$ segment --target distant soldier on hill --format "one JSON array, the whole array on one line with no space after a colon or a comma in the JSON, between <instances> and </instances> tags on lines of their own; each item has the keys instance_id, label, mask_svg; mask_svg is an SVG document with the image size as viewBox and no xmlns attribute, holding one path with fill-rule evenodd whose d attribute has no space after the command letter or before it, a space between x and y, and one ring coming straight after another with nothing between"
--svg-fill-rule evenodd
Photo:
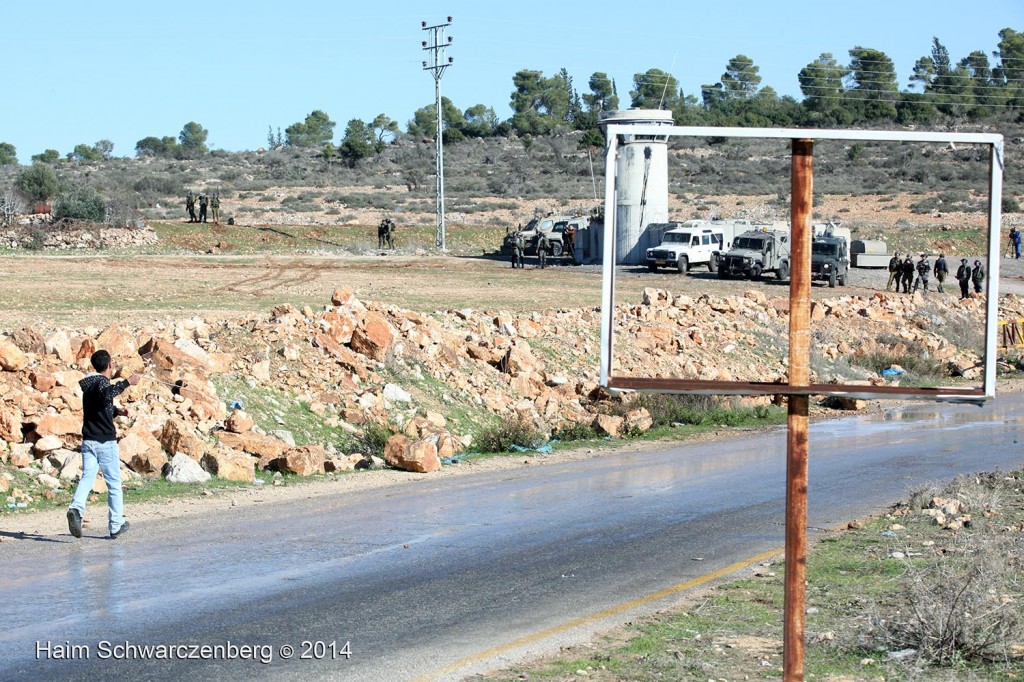
<instances>
[{"instance_id":1,"label":"distant soldier on hill","mask_svg":"<svg viewBox=\"0 0 1024 682\"><path fill-rule=\"evenodd\" d=\"M386 239L388 248L393 250L395 247L395 242L397 226L395 222L392 218L388 217L386 220L387 224L386 233Z\"/></svg>"},{"instance_id":2,"label":"distant soldier on hill","mask_svg":"<svg viewBox=\"0 0 1024 682\"><path fill-rule=\"evenodd\" d=\"M980 260L976 260L974 263L974 268L971 274L971 279L973 283L975 293L983 293L983 286L985 279L985 270Z\"/></svg>"},{"instance_id":3,"label":"distant soldier on hill","mask_svg":"<svg viewBox=\"0 0 1024 682\"><path fill-rule=\"evenodd\" d=\"M927 294L929 286L929 278L932 268L931 264L928 260L927 255L922 253L920 259L916 265L917 277L914 282L913 291L917 291L919 286L923 285L923 291Z\"/></svg>"},{"instance_id":4,"label":"distant soldier on hill","mask_svg":"<svg viewBox=\"0 0 1024 682\"><path fill-rule=\"evenodd\" d=\"M891 289L894 282L896 292L899 292L900 288L901 274L901 261L899 252L895 252L888 265L889 277L886 288L887 291Z\"/></svg>"},{"instance_id":5,"label":"distant soldier on hill","mask_svg":"<svg viewBox=\"0 0 1024 682\"><path fill-rule=\"evenodd\" d=\"M380 222L377 229L378 241L378 248L383 249L386 243L387 233L387 218L383 218Z\"/></svg>"},{"instance_id":6,"label":"distant soldier on hill","mask_svg":"<svg viewBox=\"0 0 1024 682\"><path fill-rule=\"evenodd\" d=\"M513 242L512 265L513 269L517 268L522 269L524 266L525 239L521 231L517 231L514 236Z\"/></svg>"},{"instance_id":7,"label":"distant soldier on hill","mask_svg":"<svg viewBox=\"0 0 1024 682\"><path fill-rule=\"evenodd\" d=\"M543 269L546 267L546 260L549 247L549 240L547 234L543 232L541 232L538 237L537 244L537 249L540 268Z\"/></svg>"},{"instance_id":8,"label":"distant soldier on hill","mask_svg":"<svg viewBox=\"0 0 1024 682\"><path fill-rule=\"evenodd\" d=\"M940 253L940 257L936 260L934 268L934 274L937 281L937 289L939 293L944 293L943 283L948 273L948 267L944 257L944 253Z\"/></svg>"},{"instance_id":9,"label":"distant soldier on hill","mask_svg":"<svg viewBox=\"0 0 1024 682\"><path fill-rule=\"evenodd\" d=\"M903 291L903 293L910 293L910 288L914 277L915 267L911 256L909 253L901 265L901 280Z\"/></svg>"},{"instance_id":10,"label":"distant soldier on hill","mask_svg":"<svg viewBox=\"0 0 1024 682\"><path fill-rule=\"evenodd\" d=\"M961 300L970 298L970 291L969 291L972 272L967 258L961 258L961 264L957 270L956 277L959 283L961 292Z\"/></svg>"},{"instance_id":11,"label":"distant soldier on hill","mask_svg":"<svg viewBox=\"0 0 1024 682\"><path fill-rule=\"evenodd\" d=\"M193 223L198 222L195 211L196 198L194 194L191 190L188 190L185 199L185 206L190 218L188 222Z\"/></svg>"},{"instance_id":12,"label":"distant soldier on hill","mask_svg":"<svg viewBox=\"0 0 1024 682\"><path fill-rule=\"evenodd\" d=\"M214 193L210 201L210 207L212 212L213 224L215 225L219 225L220 205L219 193Z\"/></svg>"},{"instance_id":13,"label":"distant soldier on hill","mask_svg":"<svg viewBox=\"0 0 1024 682\"><path fill-rule=\"evenodd\" d=\"M575 263L575 246L576 228L574 224L569 224L563 234L564 238L566 253L571 261Z\"/></svg>"},{"instance_id":14,"label":"distant soldier on hill","mask_svg":"<svg viewBox=\"0 0 1024 682\"><path fill-rule=\"evenodd\" d=\"M209 197L205 194L200 194L199 197L199 218L198 222L205 223L207 222L207 210L209 202Z\"/></svg>"}]
</instances>

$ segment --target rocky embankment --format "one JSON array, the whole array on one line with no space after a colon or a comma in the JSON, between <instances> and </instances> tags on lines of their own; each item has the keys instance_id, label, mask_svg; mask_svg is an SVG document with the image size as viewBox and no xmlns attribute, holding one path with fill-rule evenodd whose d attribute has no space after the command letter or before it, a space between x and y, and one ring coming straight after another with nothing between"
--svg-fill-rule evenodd
<instances>
[{"instance_id":1,"label":"rocky embankment","mask_svg":"<svg viewBox=\"0 0 1024 682\"><path fill-rule=\"evenodd\" d=\"M523 315L462 309L425 314L358 299L351 290L339 289L320 310L282 305L265 314L227 320L185 319L139 328L17 330L0 337L0 486L9 506L70 487L80 474L81 395L78 385L96 348L108 349L125 374L139 372L145 378L120 397L131 416L118 419L125 476L195 480L209 475L250 481L258 469L307 475L383 464L359 449L368 428L389 434L382 457L389 466L428 473L441 467L441 460L473 446L474 428L522 419L543 434L581 423L608 435L648 430L653 422L647 411L608 395L597 386L599 310L540 310ZM756 288L738 296L675 296L664 290L646 289L639 304L618 308L617 371L625 374L744 381L784 380L789 299L770 298ZM981 299L879 293L814 300L812 310L816 381L890 382L858 357L929 358L950 381L976 378L985 310ZM216 388L228 379L253 391L270 393L303 409L345 439L296 443L289 431L260 424ZM1024 305L1009 295L1002 302L1008 316L1024 318ZM30 476L36 489L14 489L14 468Z\"/></svg>"},{"instance_id":2,"label":"rocky embankment","mask_svg":"<svg viewBox=\"0 0 1024 682\"><path fill-rule=\"evenodd\" d=\"M79 227L55 228L50 225L47 215L47 221L29 222L14 228L0 231L0 248L17 249L77 250L94 249L124 248L155 245L159 242L156 232L148 227L130 228L90 227Z\"/></svg>"}]
</instances>

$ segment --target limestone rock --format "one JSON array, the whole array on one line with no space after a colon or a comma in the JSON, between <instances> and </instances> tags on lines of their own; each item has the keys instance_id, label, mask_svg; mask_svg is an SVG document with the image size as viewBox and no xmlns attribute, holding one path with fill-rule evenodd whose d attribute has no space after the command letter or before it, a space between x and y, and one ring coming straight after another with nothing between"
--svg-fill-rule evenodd
<instances>
[{"instance_id":1,"label":"limestone rock","mask_svg":"<svg viewBox=\"0 0 1024 682\"><path fill-rule=\"evenodd\" d=\"M155 452L161 452L162 448L161 442L147 429L135 426L126 432L118 444L119 448L119 456L122 461L129 465L135 456L145 457Z\"/></svg>"},{"instance_id":2,"label":"limestone rock","mask_svg":"<svg viewBox=\"0 0 1024 682\"><path fill-rule=\"evenodd\" d=\"M408 403L412 402L412 396L402 388L396 384L389 383L384 386L383 392L383 396L390 401L397 402Z\"/></svg>"},{"instance_id":3,"label":"limestone rock","mask_svg":"<svg viewBox=\"0 0 1024 682\"><path fill-rule=\"evenodd\" d=\"M65 365L70 365L75 359L70 340L66 332L59 330L53 333L44 340L44 350L48 354L57 356Z\"/></svg>"},{"instance_id":4,"label":"limestone rock","mask_svg":"<svg viewBox=\"0 0 1024 682\"><path fill-rule=\"evenodd\" d=\"M20 330L13 332L10 337L11 342L24 352L39 355L45 354L45 343L43 337L33 329L25 328Z\"/></svg>"},{"instance_id":5,"label":"limestone rock","mask_svg":"<svg viewBox=\"0 0 1024 682\"><path fill-rule=\"evenodd\" d=\"M197 462L208 449L207 444L191 430L183 419L175 417L168 420L165 424L159 439L164 450L169 454L184 453Z\"/></svg>"},{"instance_id":6,"label":"limestone rock","mask_svg":"<svg viewBox=\"0 0 1024 682\"><path fill-rule=\"evenodd\" d=\"M396 434L389 438L385 446L384 459L387 464L399 469L421 473L429 473L440 469L441 465L435 443L430 440L412 440L401 434Z\"/></svg>"},{"instance_id":7,"label":"limestone rock","mask_svg":"<svg viewBox=\"0 0 1024 682\"><path fill-rule=\"evenodd\" d=\"M33 449L37 456L42 456L48 453L62 448L63 443L60 437L55 435L46 435L41 438L34 444Z\"/></svg>"},{"instance_id":8,"label":"limestone rock","mask_svg":"<svg viewBox=\"0 0 1024 682\"><path fill-rule=\"evenodd\" d=\"M69 413L61 413L48 415L36 422L35 432L40 436L55 435L63 435L80 434L82 426L82 416Z\"/></svg>"},{"instance_id":9,"label":"limestone rock","mask_svg":"<svg viewBox=\"0 0 1024 682\"><path fill-rule=\"evenodd\" d=\"M217 449L204 455L201 463L206 470L222 479L236 481L253 481L255 477L255 462L251 456L237 450Z\"/></svg>"},{"instance_id":10,"label":"limestone rock","mask_svg":"<svg viewBox=\"0 0 1024 682\"><path fill-rule=\"evenodd\" d=\"M638 408L628 412L625 416L624 425L627 430L633 433L643 433L649 430L653 425L653 421L647 409L645 408Z\"/></svg>"},{"instance_id":11,"label":"limestone rock","mask_svg":"<svg viewBox=\"0 0 1024 682\"><path fill-rule=\"evenodd\" d=\"M254 425L254 421L250 415L241 409L236 409L229 417L225 424L226 428L231 432L240 434L249 431Z\"/></svg>"},{"instance_id":12,"label":"limestone rock","mask_svg":"<svg viewBox=\"0 0 1024 682\"><path fill-rule=\"evenodd\" d=\"M618 416L602 414L597 414L592 423L592 427L597 433L614 437L618 436L624 422L623 418Z\"/></svg>"},{"instance_id":13,"label":"limestone rock","mask_svg":"<svg viewBox=\"0 0 1024 682\"><path fill-rule=\"evenodd\" d=\"M361 354L376 360L381 361L385 359L394 342L394 335L391 328L383 317L374 313L368 313L361 326L354 331L351 341L351 348Z\"/></svg>"},{"instance_id":14,"label":"limestone rock","mask_svg":"<svg viewBox=\"0 0 1024 682\"><path fill-rule=\"evenodd\" d=\"M292 473L302 476L324 473L324 460L325 454L323 445L318 444L290 449L280 458L275 463L278 470L287 473Z\"/></svg>"},{"instance_id":15,"label":"limestone rock","mask_svg":"<svg viewBox=\"0 0 1024 682\"><path fill-rule=\"evenodd\" d=\"M0 369L7 371L17 371L25 368L28 364L28 359L24 352L8 339L0 339Z\"/></svg>"},{"instance_id":16,"label":"limestone rock","mask_svg":"<svg viewBox=\"0 0 1024 682\"><path fill-rule=\"evenodd\" d=\"M166 477L169 482L182 483L202 483L210 480L211 476L208 472L204 471L198 462L187 454L179 452L172 458L168 464L168 472Z\"/></svg>"},{"instance_id":17,"label":"limestone rock","mask_svg":"<svg viewBox=\"0 0 1024 682\"><path fill-rule=\"evenodd\" d=\"M289 446L280 440L249 431L239 434L220 430L216 435L221 444L229 448L243 451L261 458L265 458L269 461L279 458L288 450Z\"/></svg>"},{"instance_id":18,"label":"limestone rock","mask_svg":"<svg viewBox=\"0 0 1024 682\"><path fill-rule=\"evenodd\" d=\"M155 449L147 449L133 452L127 463L132 470L144 476L151 478L159 477L164 467L168 462L168 458L160 448Z\"/></svg>"}]
</instances>

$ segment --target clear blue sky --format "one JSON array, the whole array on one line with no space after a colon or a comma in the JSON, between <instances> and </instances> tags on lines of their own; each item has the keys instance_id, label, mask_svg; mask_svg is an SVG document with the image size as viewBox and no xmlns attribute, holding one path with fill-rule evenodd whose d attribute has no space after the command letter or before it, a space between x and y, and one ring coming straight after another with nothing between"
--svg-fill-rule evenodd
<instances>
[{"instance_id":1,"label":"clear blue sky","mask_svg":"<svg viewBox=\"0 0 1024 682\"><path fill-rule=\"evenodd\" d=\"M915 60L930 52L932 36L940 37L955 62L977 48L991 54L1002 28L1024 29L1024 0L987 0L971 5L956 1L862 0L858 3L748 0L655 3L512 1L505 3L475 1L354 3L322 0L276 2L53 0L4 3L2 48L6 98L0 109L0 140L16 145L21 162L50 147L66 155L77 144L112 139L116 156L133 155L136 141L147 136L177 135L186 122L195 120L208 129L210 147L231 150L254 149L265 144L268 124L282 129L320 108L336 120L339 139L348 120L386 113L404 127L416 109L433 102L433 80L422 68L420 20L436 24L451 14L454 64L442 79L442 93L463 110L479 102L494 108L500 118L509 118L513 74L526 67L550 75L565 67L582 93L592 72L605 71L614 79L626 107L633 74L657 67L675 74L686 94L698 94L701 84L718 82L728 60L743 52L759 66L764 84L800 99L797 72L824 51L847 63L849 49L857 45L883 50L895 61L901 89L906 87Z\"/></svg>"}]
</instances>

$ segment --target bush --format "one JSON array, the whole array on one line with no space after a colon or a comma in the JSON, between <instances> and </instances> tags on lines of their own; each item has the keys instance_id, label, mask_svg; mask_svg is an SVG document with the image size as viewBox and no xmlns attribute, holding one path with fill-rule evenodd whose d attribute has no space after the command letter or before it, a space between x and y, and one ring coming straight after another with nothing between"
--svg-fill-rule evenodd
<instances>
[{"instance_id":1,"label":"bush","mask_svg":"<svg viewBox=\"0 0 1024 682\"><path fill-rule=\"evenodd\" d=\"M474 447L482 452L508 452L514 445L527 448L534 447L545 440L544 435L532 424L521 418L495 422L482 428L473 438Z\"/></svg>"},{"instance_id":2,"label":"bush","mask_svg":"<svg viewBox=\"0 0 1024 682\"><path fill-rule=\"evenodd\" d=\"M93 222L103 222L106 214L106 204L104 200L93 187L82 185L70 189L60 196L54 207L53 214L55 218L62 219L79 220Z\"/></svg>"},{"instance_id":3,"label":"bush","mask_svg":"<svg viewBox=\"0 0 1024 682\"><path fill-rule=\"evenodd\" d=\"M47 201L57 193L59 186L54 170L48 165L44 163L34 163L33 165L19 172L14 185L32 201Z\"/></svg>"},{"instance_id":4,"label":"bush","mask_svg":"<svg viewBox=\"0 0 1024 682\"><path fill-rule=\"evenodd\" d=\"M1015 197L1009 196L1004 196L1002 200L1002 207L1001 209L1003 213L1018 213L1022 211L1019 203Z\"/></svg>"},{"instance_id":5,"label":"bush","mask_svg":"<svg viewBox=\"0 0 1024 682\"><path fill-rule=\"evenodd\" d=\"M372 422L365 425L362 431L347 447L353 451L361 454L382 457L384 452L385 446L387 441L394 433L390 428L385 425L376 422Z\"/></svg>"}]
</instances>

